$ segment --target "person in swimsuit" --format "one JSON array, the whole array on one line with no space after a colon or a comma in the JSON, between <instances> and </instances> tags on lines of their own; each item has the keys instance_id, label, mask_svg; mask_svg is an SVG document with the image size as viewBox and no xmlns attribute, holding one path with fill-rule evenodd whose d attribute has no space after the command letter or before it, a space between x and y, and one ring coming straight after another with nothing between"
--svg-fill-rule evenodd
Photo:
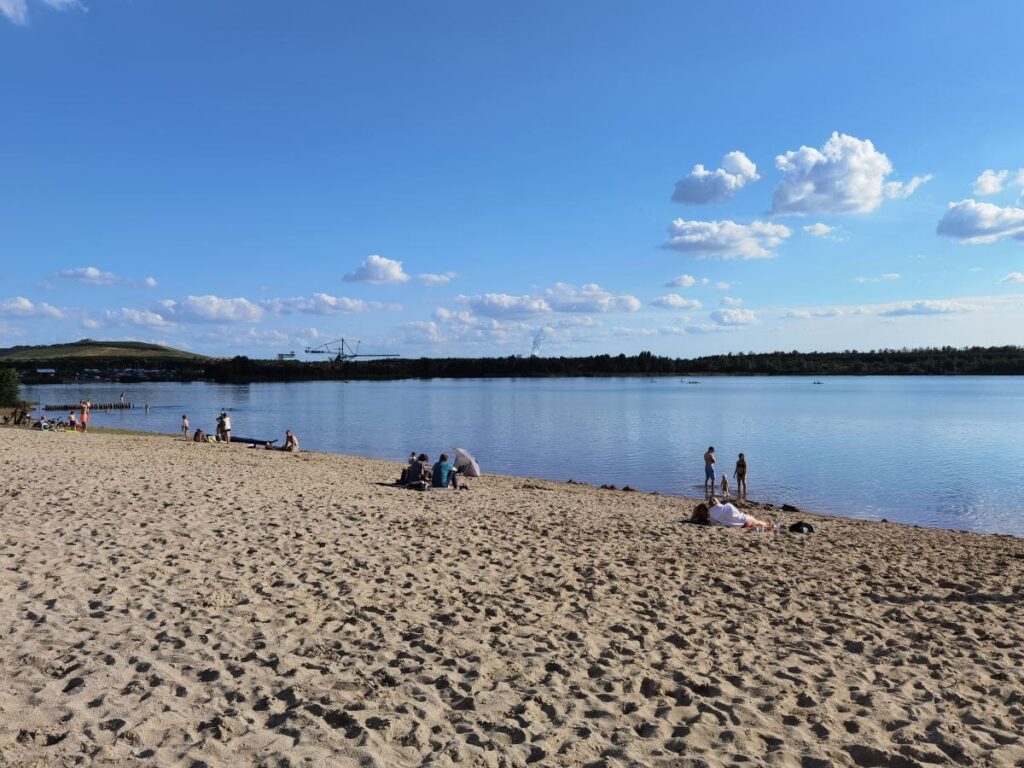
<instances>
[{"instance_id":1,"label":"person in swimsuit","mask_svg":"<svg viewBox=\"0 0 1024 768\"><path fill-rule=\"evenodd\" d=\"M739 453L735 469L734 475L737 485L737 497L745 500L747 492L747 484L746 480L747 468L745 457L743 453Z\"/></svg>"},{"instance_id":2,"label":"person in swimsuit","mask_svg":"<svg viewBox=\"0 0 1024 768\"><path fill-rule=\"evenodd\" d=\"M709 499L712 498L715 492L715 470L714 466L715 462L714 450L714 446L710 446L704 455L705 469L705 492Z\"/></svg>"},{"instance_id":3,"label":"person in swimsuit","mask_svg":"<svg viewBox=\"0 0 1024 768\"><path fill-rule=\"evenodd\" d=\"M183 414L181 428L182 428L183 440L188 441L190 434L190 425L188 420L187 415Z\"/></svg>"}]
</instances>

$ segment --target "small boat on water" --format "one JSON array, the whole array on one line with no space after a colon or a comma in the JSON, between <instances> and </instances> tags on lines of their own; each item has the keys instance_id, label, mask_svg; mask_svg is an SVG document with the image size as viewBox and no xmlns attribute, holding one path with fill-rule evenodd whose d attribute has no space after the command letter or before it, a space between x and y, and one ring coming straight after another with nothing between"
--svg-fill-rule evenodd
<instances>
[{"instance_id":1,"label":"small boat on water","mask_svg":"<svg viewBox=\"0 0 1024 768\"><path fill-rule=\"evenodd\" d=\"M240 443L260 445L271 444L278 442L278 439L257 439L232 435L229 442L236 443L234 442Z\"/></svg>"}]
</instances>

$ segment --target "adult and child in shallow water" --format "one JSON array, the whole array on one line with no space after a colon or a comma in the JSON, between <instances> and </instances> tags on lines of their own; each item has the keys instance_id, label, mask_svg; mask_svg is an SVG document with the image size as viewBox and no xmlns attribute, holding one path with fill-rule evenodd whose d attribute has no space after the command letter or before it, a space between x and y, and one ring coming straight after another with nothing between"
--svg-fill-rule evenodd
<instances>
[{"instance_id":1,"label":"adult and child in shallow water","mask_svg":"<svg viewBox=\"0 0 1024 768\"><path fill-rule=\"evenodd\" d=\"M704 454L705 470L704 492L710 500L715 495L716 473L715 467L716 461L714 446L710 446ZM733 476L736 481L737 498L745 499L747 495L747 465L744 453L740 452L738 456ZM729 497L729 478L727 474L723 474L721 478L721 492L723 497Z\"/></svg>"}]
</instances>

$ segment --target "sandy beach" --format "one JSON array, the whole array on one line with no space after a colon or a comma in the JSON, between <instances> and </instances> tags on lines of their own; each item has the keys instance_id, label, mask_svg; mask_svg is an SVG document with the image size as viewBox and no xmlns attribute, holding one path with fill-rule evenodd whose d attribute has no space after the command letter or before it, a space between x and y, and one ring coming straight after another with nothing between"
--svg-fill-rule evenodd
<instances>
[{"instance_id":1,"label":"sandy beach","mask_svg":"<svg viewBox=\"0 0 1024 768\"><path fill-rule=\"evenodd\" d=\"M826 766L1024 765L1024 590L1024 540L791 513L762 513L788 524L802 518L816 525L814 535L762 535L683 524L693 504L682 499L497 475L469 481L470 491L421 493L389 487L401 464L342 456L270 452L130 435L44 433L2 428L0 435L0 765L333 766L717 766L721 765Z\"/></svg>"}]
</instances>

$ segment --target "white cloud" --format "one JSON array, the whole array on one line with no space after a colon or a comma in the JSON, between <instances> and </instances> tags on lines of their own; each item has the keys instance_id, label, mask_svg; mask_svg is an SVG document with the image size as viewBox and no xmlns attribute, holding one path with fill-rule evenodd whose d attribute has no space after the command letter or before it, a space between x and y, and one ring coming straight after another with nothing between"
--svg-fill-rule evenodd
<instances>
[{"instance_id":1,"label":"white cloud","mask_svg":"<svg viewBox=\"0 0 1024 768\"><path fill-rule=\"evenodd\" d=\"M28 0L0 0L0 13L15 24L24 26L28 21ZM41 0L42 4L56 11L61 11L76 8L85 9L78 0Z\"/></svg>"},{"instance_id":2,"label":"white cloud","mask_svg":"<svg viewBox=\"0 0 1024 768\"><path fill-rule=\"evenodd\" d=\"M467 306L477 314L489 317L504 317L523 316L546 313L551 311L551 307L544 299L534 296L515 296L507 294L488 293L474 296L457 296L456 300Z\"/></svg>"},{"instance_id":3,"label":"white cloud","mask_svg":"<svg viewBox=\"0 0 1024 768\"><path fill-rule=\"evenodd\" d=\"M709 316L715 324L723 326L738 326L749 325L757 322L756 314L752 310L736 309L719 309L711 312Z\"/></svg>"},{"instance_id":4,"label":"white cloud","mask_svg":"<svg viewBox=\"0 0 1024 768\"><path fill-rule=\"evenodd\" d=\"M282 313L297 312L322 315L349 314L384 310L389 311L400 311L402 307L396 304L389 304L346 297L336 297L322 293L315 293L310 297L299 297L270 299L260 302L260 306L270 312L277 314Z\"/></svg>"},{"instance_id":5,"label":"white cloud","mask_svg":"<svg viewBox=\"0 0 1024 768\"><path fill-rule=\"evenodd\" d=\"M743 302L741 298L736 297L725 296L720 303L724 306L731 307L736 307L741 306Z\"/></svg>"},{"instance_id":6,"label":"white cloud","mask_svg":"<svg viewBox=\"0 0 1024 768\"><path fill-rule=\"evenodd\" d=\"M1009 273L1003 278L998 282L1003 283L1024 283L1024 273L1018 271L1014 271Z\"/></svg>"},{"instance_id":7,"label":"white cloud","mask_svg":"<svg viewBox=\"0 0 1024 768\"><path fill-rule=\"evenodd\" d=\"M44 317L58 319L65 317L63 311L47 303L36 304L24 297L19 296L7 299L0 299L0 316L13 317Z\"/></svg>"},{"instance_id":8,"label":"white cloud","mask_svg":"<svg viewBox=\"0 0 1024 768\"><path fill-rule=\"evenodd\" d=\"M382 257L378 255L369 255L354 272L344 275L343 279L348 282L360 282L372 284L392 284L403 283L409 280L409 276L403 270L402 262Z\"/></svg>"},{"instance_id":9,"label":"white cloud","mask_svg":"<svg viewBox=\"0 0 1024 768\"><path fill-rule=\"evenodd\" d=\"M725 281L719 281L715 283L715 288L722 290L728 290L731 286L731 284Z\"/></svg>"},{"instance_id":10,"label":"white cloud","mask_svg":"<svg viewBox=\"0 0 1024 768\"><path fill-rule=\"evenodd\" d=\"M151 311L125 308L115 311L109 311L105 312L105 318L108 323L123 323L147 327L167 327L173 325L160 314Z\"/></svg>"},{"instance_id":11,"label":"white cloud","mask_svg":"<svg viewBox=\"0 0 1024 768\"><path fill-rule=\"evenodd\" d=\"M157 282L152 276L140 281L120 276L108 271L103 271L93 266L62 270L56 273L57 278L65 279L85 285L94 286L128 285L150 287L157 287Z\"/></svg>"},{"instance_id":12,"label":"white cloud","mask_svg":"<svg viewBox=\"0 0 1024 768\"><path fill-rule=\"evenodd\" d=\"M1009 176L1009 170L1000 170L986 169L977 178L971 187L974 194L982 196L994 195L1002 192L1004 184Z\"/></svg>"},{"instance_id":13,"label":"white cloud","mask_svg":"<svg viewBox=\"0 0 1024 768\"><path fill-rule=\"evenodd\" d=\"M876 277L858 277L854 278L853 282L860 284L875 283L885 281L894 281L899 280L901 276L900 273L890 272L888 273L884 273Z\"/></svg>"},{"instance_id":14,"label":"white cloud","mask_svg":"<svg viewBox=\"0 0 1024 768\"><path fill-rule=\"evenodd\" d=\"M990 203L980 203L972 199L966 199L961 201L949 204L949 208L937 225L937 233L966 243L977 244L990 243L1004 237L1012 237L1024 241L1024 208L998 206Z\"/></svg>"},{"instance_id":15,"label":"white cloud","mask_svg":"<svg viewBox=\"0 0 1024 768\"><path fill-rule=\"evenodd\" d=\"M904 199L909 197L922 185L932 180L933 174L926 174L922 176L913 177L910 181L904 183L899 181L888 182L885 186L885 196L891 199Z\"/></svg>"},{"instance_id":16,"label":"white cloud","mask_svg":"<svg viewBox=\"0 0 1024 768\"><path fill-rule=\"evenodd\" d=\"M422 284L429 286L436 286L450 283L457 275L453 272L448 272L443 274L433 274L427 273L418 275L417 278Z\"/></svg>"},{"instance_id":17,"label":"white cloud","mask_svg":"<svg viewBox=\"0 0 1024 768\"><path fill-rule=\"evenodd\" d=\"M666 283L663 287L672 288L680 288L691 287L696 284L697 281L692 275L684 274Z\"/></svg>"},{"instance_id":18,"label":"white cloud","mask_svg":"<svg viewBox=\"0 0 1024 768\"><path fill-rule=\"evenodd\" d=\"M739 224L729 220L715 221L691 221L677 219L669 226L669 238L663 247L693 254L699 257L715 257L725 259L744 259L769 258L774 256L773 250L792 234L790 229L782 225L754 220L749 224Z\"/></svg>"},{"instance_id":19,"label":"white cloud","mask_svg":"<svg viewBox=\"0 0 1024 768\"><path fill-rule=\"evenodd\" d=\"M788 310L782 315L783 319L806 319L828 317L836 317L847 313L843 310L832 307L824 307L826 308L805 309L801 308ZM858 310L851 314L862 314Z\"/></svg>"},{"instance_id":20,"label":"white cloud","mask_svg":"<svg viewBox=\"0 0 1024 768\"><path fill-rule=\"evenodd\" d=\"M772 214L779 215L831 214L869 212L879 207L885 197L907 197L931 176L916 177L907 183L893 182L886 183L886 178L892 171L892 165L886 155L876 150L872 142L835 132L820 149L804 146L776 157L776 165L783 175L773 194Z\"/></svg>"},{"instance_id":21,"label":"white cloud","mask_svg":"<svg viewBox=\"0 0 1024 768\"><path fill-rule=\"evenodd\" d=\"M100 328L101 324L97 321L91 318L86 317L82 319L81 323L82 327L90 330L94 330Z\"/></svg>"},{"instance_id":22,"label":"white cloud","mask_svg":"<svg viewBox=\"0 0 1024 768\"><path fill-rule=\"evenodd\" d=\"M544 291L543 297L554 312L586 312L590 313L633 312L638 311L643 304L635 297L628 294L614 294L603 289L597 284L586 284L579 288L567 283L557 283L552 287Z\"/></svg>"},{"instance_id":23,"label":"white cloud","mask_svg":"<svg viewBox=\"0 0 1024 768\"><path fill-rule=\"evenodd\" d=\"M900 304L888 309L882 310L878 314L889 317L921 315L955 314L973 311L974 307L970 305L954 301L923 300Z\"/></svg>"},{"instance_id":24,"label":"white cloud","mask_svg":"<svg viewBox=\"0 0 1024 768\"><path fill-rule=\"evenodd\" d=\"M667 294L654 299L649 303L653 306L672 309L700 309L702 306L701 302L693 299L688 299L677 294Z\"/></svg>"},{"instance_id":25,"label":"white cloud","mask_svg":"<svg viewBox=\"0 0 1024 768\"><path fill-rule=\"evenodd\" d=\"M833 231L833 227L820 222L802 227L802 231L807 234L817 237L821 237L827 235Z\"/></svg>"},{"instance_id":26,"label":"white cloud","mask_svg":"<svg viewBox=\"0 0 1024 768\"><path fill-rule=\"evenodd\" d=\"M166 300L161 302L162 314L186 322L257 322L263 317L264 309L244 298L222 298L214 295L190 296L180 302Z\"/></svg>"},{"instance_id":27,"label":"white cloud","mask_svg":"<svg viewBox=\"0 0 1024 768\"><path fill-rule=\"evenodd\" d=\"M690 174L676 183L672 199L676 202L703 204L727 200L749 182L754 182L760 179L755 165L743 152L733 151L724 156L721 167L713 171L707 171L702 164L696 164Z\"/></svg>"},{"instance_id":28,"label":"white cloud","mask_svg":"<svg viewBox=\"0 0 1024 768\"><path fill-rule=\"evenodd\" d=\"M95 267L87 267L63 270L57 273L58 277L74 281L86 285L113 285L121 283L123 279L111 272L104 272Z\"/></svg>"}]
</instances>

